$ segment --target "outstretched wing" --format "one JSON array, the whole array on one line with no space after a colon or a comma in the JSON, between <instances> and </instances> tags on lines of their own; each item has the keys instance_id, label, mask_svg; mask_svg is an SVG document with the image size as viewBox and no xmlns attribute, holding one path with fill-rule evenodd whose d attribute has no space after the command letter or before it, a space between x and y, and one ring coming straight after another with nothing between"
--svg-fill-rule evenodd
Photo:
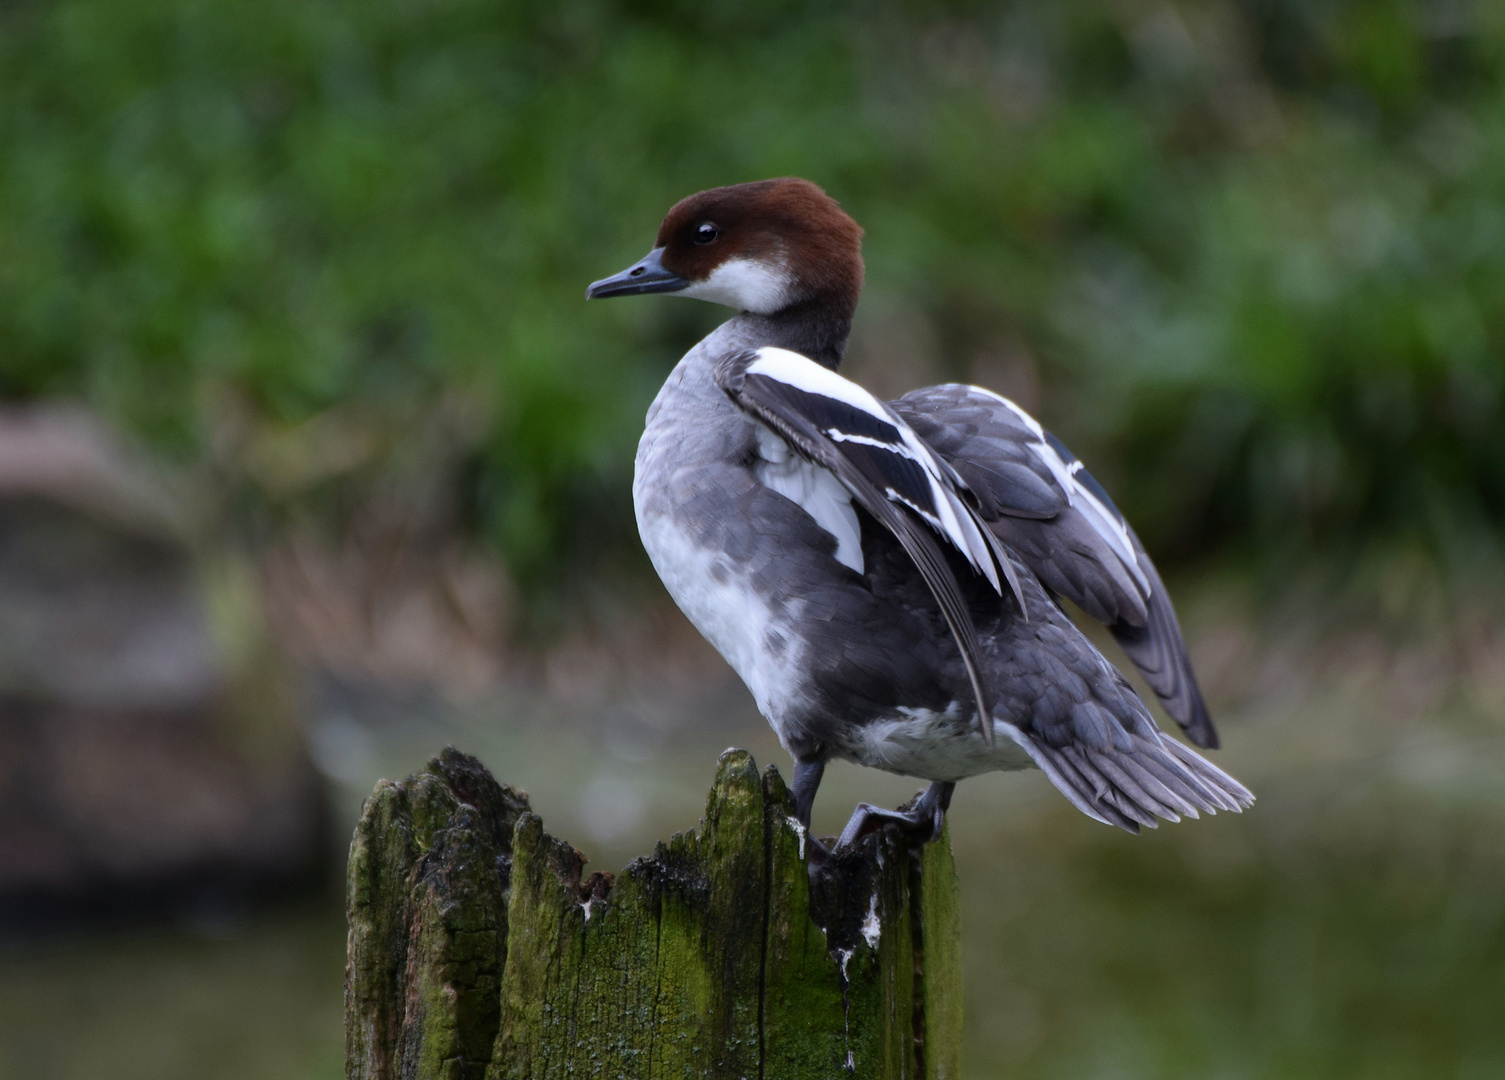
<instances>
[{"instance_id":1,"label":"outstretched wing","mask_svg":"<svg viewBox=\"0 0 1505 1080\"><path fill-rule=\"evenodd\" d=\"M964 660L978 708L978 724L985 740L992 740L991 701L982 679L976 631L960 588L938 543L949 543L1002 597L1007 582L1022 614L1024 605L1018 580L997 539L962 496L966 484L893 411L856 384L796 353L771 346L730 355L717 365L716 381L737 406L764 426L759 438L765 457L776 457L784 445L816 468L810 497L818 497L822 469L901 544L937 601ZM838 558L852 566L853 529L837 524L833 529L838 539Z\"/></svg>"},{"instance_id":2,"label":"outstretched wing","mask_svg":"<svg viewBox=\"0 0 1505 1080\"><path fill-rule=\"evenodd\" d=\"M1144 548L1105 490L1063 443L1010 400L978 387L950 384L919 389L892 403L894 410L953 467L977 498L983 518L1048 587L1106 625L1174 719L1198 746L1216 748L1219 741L1191 666L1181 629L1163 584Z\"/></svg>"}]
</instances>

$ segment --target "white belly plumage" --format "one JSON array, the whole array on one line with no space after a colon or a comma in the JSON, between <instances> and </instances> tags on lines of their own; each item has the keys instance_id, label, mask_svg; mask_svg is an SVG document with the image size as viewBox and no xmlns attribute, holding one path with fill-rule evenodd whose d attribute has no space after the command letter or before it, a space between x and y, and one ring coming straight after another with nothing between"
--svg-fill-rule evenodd
<instances>
[{"instance_id":1,"label":"white belly plumage","mask_svg":"<svg viewBox=\"0 0 1505 1080\"><path fill-rule=\"evenodd\" d=\"M991 771L1008 771L1033 767L1033 761L1019 742L1020 733L1014 725L994 719L994 746L988 747L974 725L963 727L956 722L961 710L958 702L944 712L898 707L894 716L876 719L860 728L852 745L836 748L839 755L869 767L930 780L957 780Z\"/></svg>"},{"instance_id":2,"label":"white belly plumage","mask_svg":"<svg viewBox=\"0 0 1505 1080\"><path fill-rule=\"evenodd\" d=\"M740 568L723 554L700 547L668 515L639 513L639 531L649 557L672 598L700 633L715 647L747 685L761 713L768 719L784 742L783 722L801 699L796 676L802 643L792 635L789 624L790 612L777 619L765 600L747 583Z\"/></svg>"}]
</instances>

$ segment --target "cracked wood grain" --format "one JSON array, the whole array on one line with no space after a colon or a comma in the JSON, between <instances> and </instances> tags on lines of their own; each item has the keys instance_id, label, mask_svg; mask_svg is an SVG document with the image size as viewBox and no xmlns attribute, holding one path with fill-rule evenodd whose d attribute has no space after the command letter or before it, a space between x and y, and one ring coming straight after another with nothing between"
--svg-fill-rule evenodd
<instances>
[{"instance_id":1,"label":"cracked wood grain","mask_svg":"<svg viewBox=\"0 0 1505 1080\"><path fill-rule=\"evenodd\" d=\"M349 953L345 987L348 1080L514 1080L721 1077L755 1080L819 1076L933 1080L958 1076L961 1004L955 872L947 839L915 851L891 831L875 835L838 859L834 870L811 884L789 792L773 767L761 775L745 751L723 754L700 830L678 834L615 875L583 874L584 859L571 845L550 836L523 796L497 783L477 760L448 749L406 782L379 784L366 804L352 843L348 875Z\"/></svg>"}]
</instances>

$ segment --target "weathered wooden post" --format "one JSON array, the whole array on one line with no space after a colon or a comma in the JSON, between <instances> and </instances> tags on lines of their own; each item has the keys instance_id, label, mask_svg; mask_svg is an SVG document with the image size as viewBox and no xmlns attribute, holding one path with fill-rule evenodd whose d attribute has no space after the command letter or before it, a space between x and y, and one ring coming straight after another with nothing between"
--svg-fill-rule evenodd
<instances>
[{"instance_id":1,"label":"weathered wooden post","mask_svg":"<svg viewBox=\"0 0 1505 1080\"><path fill-rule=\"evenodd\" d=\"M914 850L890 831L868 838L812 889L792 800L776 768L759 775L747 752L723 754L700 831L677 835L619 873L582 876L583 858L572 846L549 836L523 796L497 783L476 759L449 749L401 784L382 781L367 801L351 847L348 880L349 949L346 980L346 1047L348 1080L535 1080L570 1078L942 1078L958 1076L961 994L955 871L947 839Z\"/></svg>"}]
</instances>

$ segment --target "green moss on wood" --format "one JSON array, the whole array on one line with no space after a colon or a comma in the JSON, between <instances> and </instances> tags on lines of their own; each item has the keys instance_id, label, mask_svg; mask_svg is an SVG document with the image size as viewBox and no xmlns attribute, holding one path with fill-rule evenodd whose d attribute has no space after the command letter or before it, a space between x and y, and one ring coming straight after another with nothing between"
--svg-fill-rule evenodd
<instances>
[{"instance_id":1,"label":"green moss on wood","mask_svg":"<svg viewBox=\"0 0 1505 1080\"><path fill-rule=\"evenodd\" d=\"M347 872L346 1070L349 1080L393 1080L423 1077L480 1080L490 1059L500 1018L499 990L507 936L506 916L513 821L526 811L526 798L497 784L478 761L450 749L401 785L382 781L366 803L352 842Z\"/></svg>"},{"instance_id":2,"label":"green moss on wood","mask_svg":"<svg viewBox=\"0 0 1505 1080\"><path fill-rule=\"evenodd\" d=\"M949 840L949 824L938 842L923 847L919 853L919 887L922 934L921 990L924 1020L923 1059L925 1080L956 1080L960 1075L960 1050L962 1030L962 991L961 946L958 881Z\"/></svg>"},{"instance_id":3,"label":"green moss on wood","mask_svg":"<svg viewBox=\"0 0 1505 1080\"><path fill-rule=\"evenodd\" d=\"M584 859L572 846L549 836L522 797L496 784L474 760L449 751L400 786L383 782L368 801L353 842L350 871L350 959L347 971L347 1075L354 1078L442 1077L451 1080L737 1077L954 1077L960 1033L960 985L954 871L946 841L915 852L891 832L870 837L812 888L790 794L775 768L760 777L750 756L739 750L722 755L700 831L679 834L615 876L584 874Z\"/></svg>"}]
</instances>

